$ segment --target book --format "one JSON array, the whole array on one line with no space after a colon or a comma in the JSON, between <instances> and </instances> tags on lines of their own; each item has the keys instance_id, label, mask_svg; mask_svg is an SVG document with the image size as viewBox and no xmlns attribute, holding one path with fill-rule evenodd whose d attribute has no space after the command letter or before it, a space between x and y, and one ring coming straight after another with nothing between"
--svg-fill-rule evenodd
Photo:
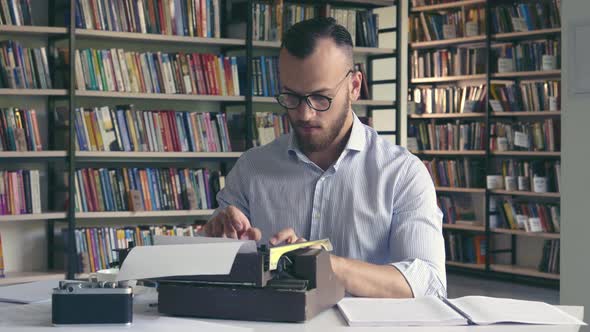
<instances>
[{"instance_id":1,"label":"book","mask_svg":"<svg viewBox=\"0 0 590 332\"><path fill-rule=\"evenodd\" d=\"M553 306L543 302L517 300L505 298L498 298L479 296L469 296L452 299L447 299L443 297L428 296L414 299L376 299L347 297L339 302L338 306L349 326L361 327L366 326L449 326L472 325L513 324L558 325L586 325L585 323Z\"/></svg>"}]
</instances>

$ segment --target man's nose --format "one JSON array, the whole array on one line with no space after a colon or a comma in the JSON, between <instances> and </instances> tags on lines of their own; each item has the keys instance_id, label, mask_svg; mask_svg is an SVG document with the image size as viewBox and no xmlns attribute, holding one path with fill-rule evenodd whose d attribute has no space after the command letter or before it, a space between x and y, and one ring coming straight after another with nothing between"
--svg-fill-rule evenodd
<instances>
[{"instance_id":1,"label":"man's nose","mask_svg":"<svg viewBox=\"0 0 590 332\"><path fill-rule=\"evenodd\" d=\"M296 110L298 118L302 121L308 121L312 119L316 114L316 110L310 107L305 99L302 99L300 103Z\"/></svg>"}]
</instances>

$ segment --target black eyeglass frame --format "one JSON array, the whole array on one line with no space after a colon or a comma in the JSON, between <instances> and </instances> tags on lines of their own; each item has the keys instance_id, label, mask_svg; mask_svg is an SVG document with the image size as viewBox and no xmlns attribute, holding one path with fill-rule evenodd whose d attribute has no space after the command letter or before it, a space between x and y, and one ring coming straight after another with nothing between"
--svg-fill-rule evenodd
<instances>
[{"instance_id":1,"label":"black eyeglass frame","mask_svg":"<svg viewBox=\"0 0 590 332\"><path fill-rule=\"evenodd\" d=\"M328 111L331 107L334 97L330 97L320 94L315 93L306 95L301 95L294 93L288 92L285 92L275 95L275 98L280 106L288 110L293 110L300 106L302 100L305 99L307 105L314 110L319 112L323 112ZM323 109L318 109L313 107L309 99L311 96L321 97L327 100L328 104L327 108ZM288 107L281 103L280 97L284 95L292 96L298 98L297 104L293 107ZM337 84L336 89L334 96L336 96L340 89L343 84L342 84L351 73L355 73L353 69L349 69L349 70L343 79Z\"/></svg>"}]
</instances>

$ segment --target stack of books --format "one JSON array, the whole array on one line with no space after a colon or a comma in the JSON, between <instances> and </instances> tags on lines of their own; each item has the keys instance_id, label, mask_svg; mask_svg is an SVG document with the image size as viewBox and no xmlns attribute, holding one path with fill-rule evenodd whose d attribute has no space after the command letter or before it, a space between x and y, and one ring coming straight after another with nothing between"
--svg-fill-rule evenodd
<instances>
[{"instance_id":1,"label":"stack of books","mask_svg":"<svg viewBox=\"0 0 590 332\"><path fill-rule=\"evenodd\" d=\"M286 114L279 114L267 112L257 112L255 115L255 122L256 134L254 146L261 146L269 143L281 136L290 132L291 128Z\"/></svg>"},{"instance_id":2,"label":"stack of books","mask_svg":"<svg viewBox=\"0 0 590 332\"><path fill-rule=\"evenodd\" d=\"M560 274L560 240L546 240L544 244L542 257L538 267L539 271L549 273Z\"/></svg>"},{"instance_id":3,"label":"stack of books","mask_svg":"<svg viewBox=\"0 0 590 332\"><path fill-rule=\"evenodd\" d=\"M30 1L13 1L3 0L0 5L0 25L14 25L18 26L29 25L27 26L34 25L33 19L31 11L31 5Z\"/></svg>"},{"instance_id":4,"label":"stack of books","mask_svg":"<svg viewBox=\"0 0 590 332\"><path fill-rule=\"evenodd\" d=\"M47 55L45 47L31 48L23 47L19 42L8 40L0 43L0 65L2 69L0 72L1 77L0 82L0 88L39 89L52 89L52 84L51 75L48 64Z\"/></svg>"},{"instance_id":5,"label":"stack of books","mask_svg":"<svg viewBox=\"0 0 590 332\"><path fill-rule=\"evenodd\" d=\"M43 150L43 146L39 130L36 112L33 108L29 110L16 108L4 108L0 109L0 151L39 151Z\"/></svg>"},{"instance_id":6,"label":"stack of books","mask_svg":"<svg viewBox=\"0 0 590 332\"><path fill-rule=\"evenodd\" d=\"M487 51L485 48L472 46L470 47L466 46L453 49L447 49L420 51L414 50L411 55L412 71L412 78L443 77L451 76L468 75L485 74L486 70L486 57Z\"/></svg>"},{"instance_id":7,"label":"stack of books","mask_svg":"<svg viewBox=\"0 0 590 332\"><path fill-rule=\"evenodd\" d=\"M490 92L490 99L499 102L495 104L491 101L491 105L494 111L513 112L523 111L528 112L555 111L559 111L561 102L561 80L549 80L547 81L524 81L517 84L505 84L493 83Z\"/></svg>"},{"instance_id":8,"label":"stack of books","mask_svg":"<svg viewBox=\"0 0 590 332\"><path fill-rule=\"evenodd\" d=\"M474 202L469 195L461 196L456 195L454 196L438 195L437 200L440 208L443 213L443 224L468 224L472 225L476 223L477 217L474 208Z\"/></svg>"},{"instance_id":9,"label":"stack of books","mask_svg":"<svg viewBox=\"0 0 590 332\"><path fill-rule=\"evenodd\" d=\"M10 171L0 170L0 215L41 214L40 170L18 170Z\"/></svg>"},{"instance_id":10,"label":"stack of books","mask_svg":"<svg viewBox=\"0 0 590 332\"><path fill-rule=\"evenodd\" d=\"M280 93L279 87L280 87L278 68L278 56L260 56L252 58L253 77L252 78L253 96L262 96L273 97Z\"/></svg>"},{"instance_id":11,"label":"stack of books","mask_svg":"<svg viewBox=\"0 0 590 332\"><path fill-rule=\"evenodd\" d=\"M85 212L120 211L147 211L209 209L215 208L217 204L215 198L217 192L225 185L225 179L219 172L206 169L150 168L126 168L108 169L104 168L96 169L87 168L76 170L75 184L77 193L76 198L76 211Z\"/></svg>"},{"instance_id":12,"label":"stack of books","mask_svg":"<svg viewBox=\"0 0 590 332\"><path fill-rule=\"evenodd\" d=\"M511 72L554 70L560 69L561 65L561 44L559 39L554 40L524 41L513 44L501 44L495 45L492 49L491 71L496 73ZM554 61L549 61L543 56L550 56L554 57Z\"/></svg>"},{"instance_id":13,"label":"stack of books","mask_svg":"<svg viewBox=\"0 0 590 332\"><path fill-rule=\"evenodd\" d=\"M144 52L125 51L121 49L82 49L75 52L76 65L76 88L82 90L177 94L190 94L236 96L240 95L240 88L237 57L226 57L213 54L182 53ZM67 52L62 52L60 61L65 63Z\"/></svg>"},{"instance_id":14,"label":"stack of books","mask_svg":"<svg viewBox=\"0 0 590 332\"><path fill-rule=\"evenodd\" d=\"M410 31L411 41L416 42L430 41L466 37L480 36L485 34L485 8L472 8L464 13L462 10L457 10L438 13L421 13L410 18Z\"/></svg>"},{"instance_id":15,"label":"stack of books","mask_svg":"<svg viewBox=\"0 0 590 332\"><path fill-rule=\"evenodd\" d=\"M560 161L538 160L531 161L513 160L503 160L498 163L496 174L501 174L506 184L506 177L513 177L517 181L519 177L521 177L520 182L517 182L516 186L517 189L505 188L507 190L530 191L534 191L535 177L542 177L546 179L545 182L546 192L560 192L561 175L561 166Z\"/></svg>"},{"instance_id":16,"label":"stack of books","mask_svg":"<svg viewBox=\"0 0 590 332\"><path fill-rule=\"evenodd\" d=\"M476 235L461 233L450 232L445 235L445 247L447 260L456 262L478 264L485 264L485 258L487 253L485 239L485 235Z\"/></svg>"},{"instance_id":17,"label":"stack of books","mask_svg":"<svg viewBox=\"0 0 590 332\"><path fill-rule=\"evenodd\" d=\"M561 16L560 11L560 0L552 0L550 1L526 2L520 1L510 5L501 5L491 9L491 15L492 29L493 33L507 33L514 32L531 31L543 29L559 28L561 24L560 19Z\"/></svg>"},{"instance_id":18,"label":"stack of books","mask_svg":"<svg viewBox=\"0 0 590 332\"><path fill-rule=\"evenodd\" d=\"M221 34L220 19L221 6L219 0L176 0L172 1L154 0L107 1L76 0L76 28L127 32L146 33L213 38L220 38Z\"/></svg>"},{"instance_id":19,"label":"stack of books","mask_svg":"<svg viewBox=\"0 0 590 332\"><path fill-rule=\"evenodd\" d=\"M153 237L157 235L178 236L196 236L197 232L200 228L200 225L188 225L184 226L146 226L124 227L99 227L75 228L76 250L78 257L78 273L90 273L109 268L111 263L115 262L118 258L114 249L127 249L130 242L137 246L154 245ZM68 235L64 231L64 236Z\"/></svg>"},{"instance_id":20,"label":"stack of books","mask_svg":"<svg viewBox=\"0 0 590 332\"><path fill-rule=\"evenodd\" d=\"M231 152L232 148L225 113L204 113L180 111L167 111L163 110L151 111L135 110L132 105L121 105L114 108L106 106L89 109L77 108L75 111L76 143L78 151L125 151L148 152Z\"/></svg>"},{"instance_id":21,"label":"stack of books","mask_svg":"<svg viewBox=\"0 0 590 332\"><path fill-rule=\"evenodd\" d=\"M490 125L490 150L495 151L506 151L510 150L525 151L540 151L555 152L560 151L560 120L547 119L543 121L508 123L497 122Z\"/></svg>"},{"instance_id":22,"label":"stack of books","mask_svg":"<svg viewBox=\"0 0 590 332\"><path fill-rule=\"evenodd\" d=\"M417 87L412 90L412 100L415 104L415 114L430 114L434 113L441 114L468 113L483 112L486 94L486 85L480 85L476 86L466 86L462 87L452 86L435 88L427 87Z\"/></svg>"},{"instance_id":23,"label":"stack of books","mask_svg":"<svg viewBox=\"0 0 590 332\"><path fill-rule=\"evenodd\" d=\"M428 170L436 187L441 187L477 188L483 188L483 180L485 172L485 168L480 161L467 158L462 159L464 160L441 160L437 159L429 160L422 160Z\"/></svg>"},{"instance_id":24,"label":"stack of books","mask_svg":"<svg viewBox=\"0 0 590 332\"><path fill-rule=\"evenodd\" d=\"M485 124L480 122L464 123L457 121L454 123L450 123L438 125L428 124L422 122L417 125L412 124L408 126L408 136L416 139L419 150L444 150L448 151L469 150L484 150L485 139Z\"/></svg>"},{"instance_id":25,"label":"stack of books","mask_svg":"<svg viewBox=\"0 0 590 332\"><path fill-rule=\"evenodd\" d=\"M559 206L550 204L515 202L510 199L498 200L493 204L496 206L495 211L498 218L493 218L494 223L489 226L492 228L520 229L529 232L535 232L560 233L560 211Z\"/></svg>"}]
</instances>

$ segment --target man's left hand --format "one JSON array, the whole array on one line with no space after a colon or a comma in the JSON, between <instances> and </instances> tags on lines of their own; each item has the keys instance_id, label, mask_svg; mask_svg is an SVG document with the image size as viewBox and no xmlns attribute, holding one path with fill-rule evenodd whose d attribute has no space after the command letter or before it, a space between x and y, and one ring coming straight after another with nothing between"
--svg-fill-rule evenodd
<instances>
[{"instance_id":1,"label":"man's left hand","mask_svg":"<svg viewBox=\"0 0 590 332\"><path fill-rule=\"evenodd\" d=\"M270 244L274 245L285 244L290 244L304 242L308 241L304 238L298 237L293 228L285 228L276 234L269 240Z\"/></svg>"}]
</instances>

